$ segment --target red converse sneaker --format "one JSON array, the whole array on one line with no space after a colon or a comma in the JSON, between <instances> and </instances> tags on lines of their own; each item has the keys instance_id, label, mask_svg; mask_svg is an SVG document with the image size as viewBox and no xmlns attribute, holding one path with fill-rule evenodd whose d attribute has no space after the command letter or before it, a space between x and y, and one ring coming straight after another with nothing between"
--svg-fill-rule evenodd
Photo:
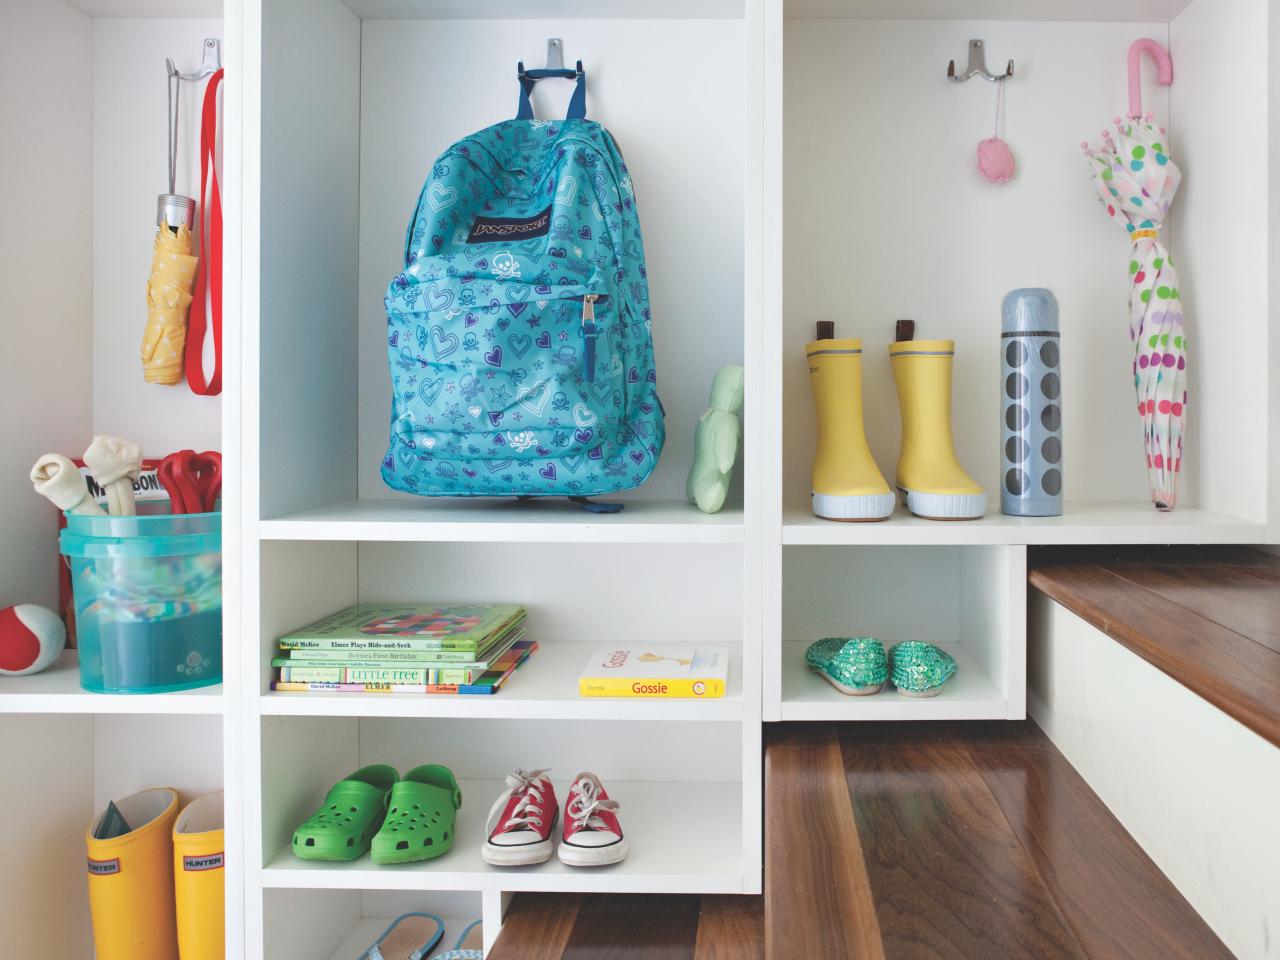
<instances>
[{"instance_id":1,"label":"red converse sneaker","mask_svg":"<svg viewBox=\"0 0 1280 960\"><path fill-rule=\"evenodd\" d=\"M559 860L569 866L597 866L615 863L625 859L628 847L615 812L620 805L609 798L599 778L593 773L585 772L578 775L570 788L565 807L563 838L558 849Z\"/></svg>"},{"instance_id":2,"label":"red converse sneaker","mask_svg":"<svg viewBox=\"0 0 1280 960\"><path fill-rule=\"evenodd\" d=\"M499 866L515 866L542 863L551 857L553 845L552 833L558 817L557 802L552 785L544 769L527 773L518 769L505 778L509 789L498 797L490 811L487 826L487 837L482 854L486 863Z\"/></svg>"}]
</instances>

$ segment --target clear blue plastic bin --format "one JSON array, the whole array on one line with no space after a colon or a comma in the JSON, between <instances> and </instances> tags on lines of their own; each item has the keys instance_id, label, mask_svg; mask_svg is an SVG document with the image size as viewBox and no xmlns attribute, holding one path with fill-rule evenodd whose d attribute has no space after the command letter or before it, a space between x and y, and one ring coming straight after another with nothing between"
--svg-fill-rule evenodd
<instances>
[{"instance_id":1,"label":"clear blue plastic bin","mask_svg":"<svg viewBox=\"0 0 1280 960\"><path fill-rule=\"evenodd\" d=\"M108 693L154 693L189 689L218 683L222 680L221 514L220 513L118 517L67 515L68 526L60 535L60 551L70 562L79 649L81 686L89 691Z\"/></svg>"}]
</instances>

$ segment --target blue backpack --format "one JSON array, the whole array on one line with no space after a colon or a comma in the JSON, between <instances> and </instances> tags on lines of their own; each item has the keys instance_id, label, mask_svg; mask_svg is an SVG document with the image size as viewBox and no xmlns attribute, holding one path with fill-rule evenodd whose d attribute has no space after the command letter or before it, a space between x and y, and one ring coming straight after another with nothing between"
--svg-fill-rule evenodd
<instances>
[{"instance_id":1,"label":"blue backpack","mask_svg":"<svg viewBox=\"0 0 1280 960\"><path fill-rule=\"evenodd\" d=\"M643 246L631 179L614 139L601 125L585 119L585 77L580 61L576 70L521 70L520 114L456 142L434 162L407 232L403 271L390 284L385 298L388 320L387 341L393 392L389 446L381 474L390 488L428 496L589 496L633 488L646 480L658 461L665 439L664 412L657 395ZM535 121L529 97L535 82L545 76L576 78L577 84L565 122Z\"/></svg>"}]
</instances>

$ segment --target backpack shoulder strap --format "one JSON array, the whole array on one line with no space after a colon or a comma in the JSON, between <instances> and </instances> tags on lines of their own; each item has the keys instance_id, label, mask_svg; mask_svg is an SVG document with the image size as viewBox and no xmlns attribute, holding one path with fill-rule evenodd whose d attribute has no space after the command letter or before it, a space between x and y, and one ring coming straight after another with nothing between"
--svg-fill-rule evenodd
<instances>
[{"instance_id":1,"label":"backpack shoulder strap","mask_svg":"<svg viewBox=\"0 0 1280 960\"><path fill-rule=\"evenodd\" d=\"M535 85L539 80L551 78L576 79L576 86L566 114L566 120L585 120L586 110L586 80L582 62L578 60L575 69L538 69L526 70L522 61L518 62L518 77L520 85L520 94L516 119L521 120L534 120L535 116L530 98Z\"/></svg>"}]
</instances>

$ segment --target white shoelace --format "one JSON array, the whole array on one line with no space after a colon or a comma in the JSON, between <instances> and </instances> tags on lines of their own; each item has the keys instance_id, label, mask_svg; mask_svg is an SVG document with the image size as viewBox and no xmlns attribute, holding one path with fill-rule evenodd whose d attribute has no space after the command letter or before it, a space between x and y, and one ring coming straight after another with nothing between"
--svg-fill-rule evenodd
<instances>
[{"instance_id":1,"label":"white shoelace","mask_svg":"<svg viewBox=\"0 0 1280 960\"><path fill-rule=\"evenodd\" d=\"M570 818L575 830L591 829L596 830L609 830L613 829L605 821L595 815L597 811L616 811L620 807L616 801L600 797L597 782L593 778L582 777L571 788L572 797L566 806L566 816Z\"/></svg>"},{"instance_id":2,"label":"white shoelace","mask_svg":"<svg viewBox=\"0 0 1280 960\"><path fill-rule=\"evenodd\" d=\"M501 793L491 808L487 821L486 833L492 835L499 814L513 795L522 795L504 824L504 832L541 827L543 823L542 810L543 795L541 782L549 770L543 769L528 772L517 769L506 777L507 790Z\"/></svg>"}]
</instances>

